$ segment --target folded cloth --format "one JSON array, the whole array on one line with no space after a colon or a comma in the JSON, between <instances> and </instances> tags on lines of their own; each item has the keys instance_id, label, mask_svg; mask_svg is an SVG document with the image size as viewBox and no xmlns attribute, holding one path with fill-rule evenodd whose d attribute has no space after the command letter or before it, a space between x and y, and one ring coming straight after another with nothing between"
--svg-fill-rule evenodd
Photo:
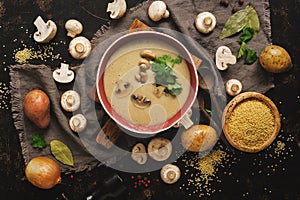
<instances>
[{"instance_id":1,"label":"folded cloth","mask_svg":"<svg viewBox=\"0 0 300 200\"><path fill-rule=\"evenodd\" d=\"M138 6L133 8L122 18L107 25L100 28L91 42L96 45L116 34L127 30L131 23L136 18L141 20L150 27L156 27L167 28L179 31L184 34L192 38L205 48L210 54L213 59L217 48L222 45L225 45L229 47L234 55L237 55L240 46L238 42L240 35L240 33L232 37L223 39L224 40L219 39L220 34L227 20L232 14L231 10L233 6L240 8L245 8L250 2L246 0L242 7L238 5L238 2L231 2L231 6L225 7L220 5L219 1L215 1L173 0L165 0L166 3L170 12L170 17L167 19L163 19L158 22L154 22L149 19L147 14L147 10L152 1L151 0L145 2ZM263 70L258 61L251 65L245 65L243 58L227 70L221 73L224 82L232 78L236 78L242 81L244 91L254 91L264 93L274 86L273 81L273 75ZM261 27L258 35L246 44L251 49L255 49L259 54L265 46L271 43L271 31L269 0L250 1L259 17ZM198 32L194 25L194 21L199 12L208 11L213 13L217 20L217 26L211 34L205 35Z\"/></svg>"},{"instance_id":2,"label":"folded cloth","mask_svg":"<svg viewBox=\"0 0 300 200\"><path fill-rule=\"evenodd\" d=\"M83 146L77 135L73 133L68 124L68 114L63 111L60 104L60 96L65 91L59 91L52 77L52 72L50 68L44 65L34 65L26 64L24 65L15 65L10 67L12 106L12 110L15 128L19 131L19 136L21 144L23 157L26 165L32 158L39 156L47 156L51 157L55 160L51 153L49 144L53 140L59 140L66 144L72 152L74 159L74 167L67 166L59 162L62 171L67 173L72 171L76 172L91 168L100 164ZM51 121L49 127L45 129L40 129L29 120L25 115L23 111L23 103L26 94L33 89L39 89L45 92L48 96L51 102L50 109ZM36 134L43 135L47 146L43 149L35 149L31 146L32 136Z\"/></svg>"},{"instance_id":3,"label":"folded cloth","mask_svg":"<svg viewBox=\"0 0 300 200\"><path fill-rule=\"evenodd\" d=\"M235 65L231 66L227 71L219 73L214 67L213 59L217 47L223 45L228 45L236 56L239 47L237 35L223 40L219 39L220 32L226 21L231 15L231 9L220 6L218 1L168 0L164 0L167 4L171 14L169 18L156 22L151 21L147 15L147 9L152 1L146 1L127 11L125 16L108 24L103 26L96 32L92 42L94 48L90 57L84 61L77 71L73 89L77 91L81 94L81 108L78 112L83 113L86 117L88 121L88 128L82 133L78 135L72 132L68 125L68 115L60 109L60 96L63 91L58 88L52 77L52 72L49 67L42 65L16 65L10 67L12 99L12 107L14 122L16 127L19 132L23 156L26 164L32 158L39 155L52 156L48 145L45 149L41 150L33 149L30 144L31 140L33 134L43 134L47 143L54 139L62 140L72 151L75 163L74 168L60 163L63 172L81 171L86 169L90 169L103 164L111 165L128 155L128 147L132 146L137 140L136 138L128 135L123 135L123 140L118 140L120 147L113 147L109 150L96 143L95 139L101 127L99 126L105 122L107 116L99 104L90 99L87 94L95 82L99 61L104 52L111 43L119 36L129 28L134 19L139 19L154 29L165 28L161 30L175 37L179 37L180 35L168 30L175 30L185 34L187 36L180 38L180 41L189 46L189 50L196 56L203 60L200 69L205 67L214 73L218 85L231 78L237 78L243 81L244 91L254 91L264 93L274 86L272 74L264 72L256 61L253 65L244 65L242 60ZM22 104L24 98L27 92L37 88L44 90L48 95L51 101L51 122L49 128L44 130L39 129L24 116ZM250 3L256 10L259 16L261 24L261 29L255 38L248 43L249 47L255 49L258 53L262 50L264 46L270 44L270 22L268 1L264 0L261 0ZM194 27L194 20L197 14L202 11L209 11L215 14L217 21L217 27L210 35L201 35ZM221 87L216 87L213 92L218 97L224 101L225 97Z\"/></svg>"}]
</instances>

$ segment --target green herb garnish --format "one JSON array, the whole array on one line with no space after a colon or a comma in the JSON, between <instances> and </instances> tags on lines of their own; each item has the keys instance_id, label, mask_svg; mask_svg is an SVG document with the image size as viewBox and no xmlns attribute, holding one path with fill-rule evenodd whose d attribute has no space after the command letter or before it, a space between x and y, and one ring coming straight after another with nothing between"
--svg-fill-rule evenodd
<instances>
[{"instance_id":1,"label":"green herb garnish","mask_svg":"<svg viewBox=\"0 0 300 200\"><path fill-rule=\"evenodd\" d=\"M35 148L41 149L46 147L46 143L43 136L41 135L36 134L32 136L31 145L34 149Z\"/></svg>"},{"instance_id":2,"label":"green herb garnish","mask_svg":"<svg viewBox=\"0 0 300 200\"><path fill-rule=\"evenodd\" d=\"M246 52L245 64L250 64L254 63L257 59L257 54L255 50L252 50L247 47L246 42L250 40L254 37L254 30L252 28L246 27L248 28L244 28L241 37L240 35L240 40L241 46L239 50L237 58L241 58Z\"/></svg>"},{"instance_id":3,"label":"green herb garnish","mask_svg":"<svg viewBox=\"0 0 300 200\"><path fill-rule=\"evenodd\" d=\"M245 60L245 64L250 64L254 63L257 59L257 57L258 59L257 54L255 50L247 49L247 54Z\"/></svg>"},{"instance_id":4,"label":"green herb garnish","mask_svg":"<svg viewBox=\"0 0 300 200\"><path fill-rule=\"evenodd\" d=\"M205 110L212 118L212 111L209 109L205 108Z\"/></svg>"},{"instance_id":5,"label":"green herb garnish","mask_svg":"<svg viewBox=\"0 0 300 200\"><path fill-rule=\"evenodd\" d=\"M173 66L182 62L182 58L178 55L174 60L171 56L167 55L163 55L155 59L151 66L152 71L155 72L155 80L157 85L161 85L166 87L167 90L170 94L175 96L180 94L182 92L182 88L181 84L176 81L177 77L177 76L173 69Z\"/></svg>"}]
</instances>

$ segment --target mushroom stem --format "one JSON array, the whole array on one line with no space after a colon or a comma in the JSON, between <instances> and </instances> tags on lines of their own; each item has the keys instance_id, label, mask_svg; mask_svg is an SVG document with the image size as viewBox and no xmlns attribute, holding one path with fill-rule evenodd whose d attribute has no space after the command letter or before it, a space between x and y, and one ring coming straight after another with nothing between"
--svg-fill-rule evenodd
<instances>
[{"instance_id":1,"label":"mushroom stem","mask_svg":"<svg viewBox=\"0 0 300 200\"><path fill-rule=\"evenodd\" d=\"M75 50L79 53L83 53L84 51L84 45L81 43L77 43L75 46Z\"/></svg>"},{"instance_id":2,"label":"mushroom stem","mask_svg":"<svg viewBox=\"0 0 300 200\"><path fill-rule=\"evenodd\" d=\"M41 35L41 33L46 32L47 32L47 28L50 26L46 24L48 23L45 23L43 19L42 19L39 15L35 21L34 20L34 25L37 27L38 31L39 32L35 33Z\"/></svg>"},{"instance_id":3,"label":"mushroom stem","mask_svg":"<svg viewBox=\"0 0 300 200\"><path fill-rule=\"evenodd\" d=\"M76 118L75 117L72 123L75 127L78 127L80 124L80 120Z\"/></svg>"},{"instance_id":4,"label":"mushroom stem","mask_svg":"<svg viewBox=\"0 0 300 200\"><path fill-rule=\"evenodd\" d=\"M232 84L231 89L233 92L237 92L239 88L240 87L236 84Z\"/></svg>"},{"instance_id":5,"label":"mushroom stem","mask_svg":"<svg viewBox=\"0 0 300 200\"><path fill-rule=\"evenodd\" d=\"M172 180L176 177L176 173L173 171L168 171L167 173L167 177L171 180Z\"/></svg>"},{"instance_id":6,"label":"mushroom stem","mask_svg":"<svg viewBox=\"0 0 300 200\"><path fill-rule=\"evenodd\" d=\"M205 17L203 21L206 26L210 26L212 23L212 18L210 17Z\"/></svg>"},{"instance_id":7,"label":"mushroom stem","mask_svg":"<svg viewBox=\"0 0 300 200\"><path fill-rule=\"evenodd\" d=\"M67 104L71 106L74 104L75 100L73 96L72 95L68 95L66 99Z\"/></svg>"}]
</instances>

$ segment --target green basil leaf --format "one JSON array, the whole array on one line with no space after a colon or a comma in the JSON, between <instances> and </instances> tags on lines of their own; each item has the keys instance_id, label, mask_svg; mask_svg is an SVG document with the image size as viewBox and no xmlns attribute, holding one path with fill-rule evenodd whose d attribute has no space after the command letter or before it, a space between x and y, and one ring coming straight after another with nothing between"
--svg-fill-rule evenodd
<instances>
[{"instance_id":1,"label":"green basil leaf","mask_svg":"<svg viewBox=\"0 0 300 200\"><path fill-rule=\"evenodd\" d=\"M223 39L227 37L231 36L239 32L245 28L248 27L252 28L255 32L258 32L260 27L259 19L257 13L253 7L251 6L247 6L246 8L241 10L230 16L230 17L225 24L220 35L220 39Z\"/></svg>"},{"instance_id":2,"label":"green basil leaf","mask_svg":"<svg viewBox=\"0 0 300 200\"><path fill-rule=\"evenodd\" d=\"M237 57L238 59L242 57L243 56L245 52L247 47L245 42L242 42L240 48L238 52L238 56Z\"/></svg>"},{"instance_id":3,"label":"green basil leaf","mask_svg":"<svg viewBox=\"0 0 300 200\"><path fill-rule=\"evenodd\" d=\"M258 56L257 58L257 52L255 50L247 49L246 51L246 55L245 62L243 63L247 64L251 64L253 63L257 60Z\"/></svg>"},{"instance_id":4,"label":"green basil leaf","mask_svg":"<svg viewBox=\"0 0 300 200\"><path fill-rule=\"evenodd\" d=\"M51 152L57 160L64 164L71 166L74 166L74 163L72 153L70 149L69 149L67 145L66 145L62 142L58 140L52 140L50 143Z\"/></svg>"}]
</instances>

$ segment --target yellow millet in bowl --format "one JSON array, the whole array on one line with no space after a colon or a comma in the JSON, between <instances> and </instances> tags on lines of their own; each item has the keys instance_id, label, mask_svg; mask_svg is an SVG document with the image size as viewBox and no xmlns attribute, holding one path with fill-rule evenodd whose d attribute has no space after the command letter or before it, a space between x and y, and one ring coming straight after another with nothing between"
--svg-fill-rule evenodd
<instances>
[{"instance_id":1,"label":"yellow millet in bowl","mask_svg":"<svg viewBox=\"0 0 300 200\"><path fill-rule=\"evenodd\" d=\"M280 127L280 118L279 113L276 107L272 101L264 95L258 93L249 92L243 93L231 100L226 107L223 116L223 130L226 138L232 146L243 151L250 152L257 152L265 148L271 144L276 137L279 131Z\"/></svg>"}]
</instances>

